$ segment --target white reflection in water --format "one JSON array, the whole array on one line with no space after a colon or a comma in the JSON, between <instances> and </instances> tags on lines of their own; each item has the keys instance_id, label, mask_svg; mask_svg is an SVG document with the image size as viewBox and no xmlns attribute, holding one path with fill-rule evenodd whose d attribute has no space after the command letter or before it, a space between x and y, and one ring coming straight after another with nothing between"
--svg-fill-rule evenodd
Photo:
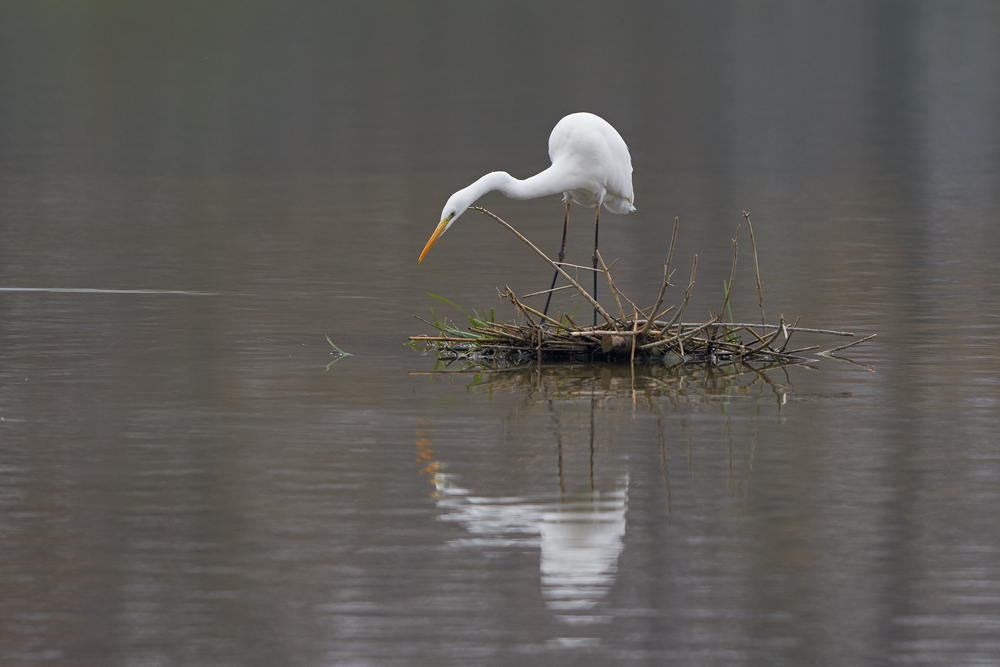
<instances>
[{"instance_id":1,"label":"white reflection in water","mask_svg":"<svg viewBox=\"0 0 1000 667\"><path fill-rule=\"evenodd\" d=\"M437 490L437 503L442 512L441 519L460 523L472 537L455 540L451 544L484 547L540 547L540 575L541 591L548 607L566 621L580 623L610 620L606 617L567 615L592 610L614 584L619 556L623 550L626 521L628 475L619 477L612 491L563 494L555 503L531 503L519 497L490 498L478 496L454 483L454 476L438 472L432 477Z\"/></svg>"}]
</instances>

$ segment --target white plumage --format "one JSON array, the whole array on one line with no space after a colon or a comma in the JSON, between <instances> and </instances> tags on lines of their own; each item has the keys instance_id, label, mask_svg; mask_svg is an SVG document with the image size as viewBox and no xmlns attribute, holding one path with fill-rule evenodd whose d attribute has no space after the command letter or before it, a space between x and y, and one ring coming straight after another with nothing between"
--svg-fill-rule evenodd
<instances>
[{"instance_id":1,"label":"white plumage","mask_svg":"<svg viewBox=\"0 0 1000 667\"><path fill-rule=\"evenodd\" d=\"M591 209L602 205L611 212L625 214L635 210L632 183L632 165L627 145L617 131L605 120L591 113L581 112L566 116L557 123L549 136L549 156L552 163L549 168L530 178L519 180L502 171L492 172L451 196L442 211L441 220L420 256L420 262L440 236L480 197L491 191L499 191L513 199L529 199L562 193L566 203L572 202Z\"/></svg>"}]
</instances>

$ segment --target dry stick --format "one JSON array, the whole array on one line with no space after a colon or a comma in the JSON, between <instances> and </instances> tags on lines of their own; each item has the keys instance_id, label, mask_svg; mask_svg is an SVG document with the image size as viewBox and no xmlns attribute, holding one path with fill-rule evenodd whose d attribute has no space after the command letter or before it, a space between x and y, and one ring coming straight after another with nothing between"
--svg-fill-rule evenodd
<instances>
[{"instance_id":1,"label":"dry stick","mask_svg":"<svg viewBox=\"0 0 1000 667\"><path fill-rule=\"evenodd\" d=\"M779 352L784 353L790 340L791 336L794 332L793 328L785 327L784 328L786 339ZM797 324L800 318L799 316L793 325L793 327Z\"/></svg>"},{"instance_id":2,"label":"dry stick","mask_svg":"<svg viewBox=\"0 0 1000 667\"><path fill-rule=\"evenodd\" d=\"M504 335L519 336L522 334L522 327L518 325L500 323L498 322L491 322L491 327L497 330L497 332Z\"/></svg>"},{"instance_id":3,"label":"dry stick","mask_svg":"<svg viewBox=\"0 0 1000 667\"><path fill-rule=\"evenodd\" d=\"M553 262L553 264L562 267L567 267L594 272L602 272L602 270L598 268L590 267L563 262Z\"/></svg>"},{"instance_id":4,"label":"dry stick","mask_svg":"<svg viewBox=\"0 0 1000 667\"><path fill-rule=\"evenodd\" d=\"M663 330L663 335L667 335L669 328L679 321L690 298L692 288L695 282L696 269L698 257L695 253L693 260L692 270L689 284L681 308Z\"/></svg>"},{"instance_id":5,"label":"dry stick","mask_svg":"<svg viewBox=\"0 0 1000 667\"><path fill-rule=\"evenodd\" d=\"M787 327L784 322L782 313L780 318L778 328L773 333L768 336L764 336L767 341L753 351L769 350L773 353L775 351L772 344L782 332L785 332L787 337Z\"/></svg>"},{"instance_id":6,"label":"dry stick","mask_svg":"<svg viewBox=\"0 0 1000 667\"><path fill-rule=\"evenodd\" d=\"M572 288L572 285L564 285L566 286L555 287L557 288L548 289L540 291L525 295L521 297L522 299L535 296L542 295L553 292Z\"/></svg>"},{"instance_id":7,"label":"dry stick","mask_svg":"<svg viewBox=\"0 0 1000 667\"><path fill-rule=\"evenodd\" d=\"M645 314L645 309L639 309L637 305L622 292L621 295L637 312L641 314ZM636 322L638 322L638 315L639 314L635 315Z\"/></svg>"},{"instance_id":8,"label":"dry stick","mask_svg":"<svg viewBox=\"0 0 1000 667\"><path fill-rule=\"evenodd\" d=\"M757 257L754 235L751 222L750 221L750 215L747 211L743 211L743 215L748 224L751 238L751 244L754 258L754 262L757 286L759 297L760 308L762 317L761 324L766 322L764 311L763 302L762 290Z\"/></svg>"},{"instance_id":9,"label":"dry stick","mask_svg":"<svg viewBox=\"0 0 1000 667\"><path fill-rule=\"evenodd\" d=\"M653 311L653 307L651 305L650 307L639 309L639 315L646 316L647 312L651 312ZM646 321L644 320L639 320L644 323Z\"/></svg>"},{"instance_id":10,"label":"dry stick","mask_svg":"<svg viewBox=\"0 0 1000 667\"><path fill-rule=\"evenodd\" d=\"M673 310L676 306L676 303L663 311L650 320L655 324L659 319L661 317Z\"/></svg>"},{"instance_id":11,"label":"dry stick","mask_svg":"<svg viewBox=\"0 0 1000 667\"><path fill-rule=\"evenodd\" d=\"M652 310L654 314L662 303L666 289L670 284L669 282L670 272L669 268L671 263L679 222L679 217L675 217L675 220L670 244L668 252L667 262L664 268L664 279L656 304ZM642 330L643 334L647 333L653 321L648 319Z\"/></svg>"},{"instance_id":12,"label":"dry stick","mask_svg":"<svg viewBox=\"0 0 1000 667\"><path fill-rule=\"evenodd\" d=\"M638 348L641 350L650 349L671 344L672 343L682 341L682 337L685 339L690 338L696 333L717 323L718 315L706 323L683 334L679 333L671 338L665 339L642 345Z\"/></svg>"},{"instance_id":13,"label":"dry stick","mask_svg":"<svg viewBox=\"0 0 1000 667\"><path fill-rule=\"evenodd\" d=\"M727 306L729 302L730 295L732 290L734 277L737 264L738 250L738 240L740 232L740 225L738 225L736 238L733 239L734 249L734 255L732 265L730 281L727 286L726 293L723 305L720 311L720 316L724 315Z\"/></svg>"},{"instance_id":14,"label":"dry stick","mask_svg":"<svg viewBox=\"0 0 1000 667\"><path fill-rule=\"evenodd\" d=\"M663 300L665 294L666 288L670 285L669 280L669 264L664 266L664 279L656 302L652 310L653 314L657 311ZM651 326L652 322L657 318L652 318L645 323L641 333L646 333Z\"/></svg>"},{"instance_id":15,"label":"dry stick","mask_svg":"<svg viewBox=\"0 0 1000 667\"><path fill-rule=\"evenodd\" d=\"M525 312L523 305L518 301L516 297L510 289L509 286L505 286L506 294L507 298L511 300L516 309L520 310L527 320L532 328L536 327L534 320L530 316L526 310Z\"/></svg>"},{"instance_id":16,"label":"dry stick","mask_svg":"<svg viewBox=\"0 0 1000 667\"><path fill-rule=\"evenodd\" d=\"M469 330L474 333L480 333L498 339L515 339L519 337L518 335L509 333L504 330L479 327L472 326Z\"/></svg>"},{"instance_id":17,"label":"dry stick","mask_svg":"<svg viewBox=\"0 0 1000 667\"><path fill-rule=\"evenodd\" d=\"M516 307L525 311L527 317L529 312L561 328L565 328L565 325L564 325L552 318L520 302L509 287L505 286L509 298L511 298ZM532 321L529 316L529 321ZM533 321L531 326L534 326Z\"/></svg>"},{"instance_id":18,"label":"dry stick","mask_svg":"<svg viewBox=\"0 0 1000 667\"><path fill-rule=\"evenodd\" d=\"M609 270L602 257L599 250L595 249L599 264L606 278L615 300L619 312L621 316L621 320L623 323L626 319L619 297L619 292L614 283Z\"/></svg>"},{"instance_id":19,"label":"dry stick","mask_svg":"<svg viewBox=\"0 0 1000 667\"><path fill-rule=\"evenodd\" d=\"M798 331L810 333L816 333L841 336L850 337L856 335L851 332L838 331L798 327L792 327L784 326L789 331ZM731 327L745 327L743 328L758 327L768 329L781 329L782 327L777 325L767 324L733 323L725 323ZM692 323L684 322L682 326L694 326L700 323Z\"/></svg>"},{"instance_id":20,"label":"dry stick","mask_svg":"<svg viewBox=\"0 0 1000 667\"><path fill-rule=\"evenodd\" d=\"M753 334L761 344L754 348L748 348L750 353L752 354L768 347L775 337L782 331L779 329L770 334L766 335L763 337L759 336L753 329L747 328L746 330Z\"/></svg>"},{"instance_id":21,"label":"dry stick","mask_svg":"<svg viewBox=\"0 0 1000 667\"><path fill-rule=\"evenodd\" d=\"M628 302L633 308L636 312L635 319L638 320L638 315L641 314L645 315L647 310L652 310L651 307L645 309L641 309L630 299L622 291L618 290L618 294ZM608 266L609 270L612 267Z\"/></svg>"},{"instance_id":22,"label":"dry stick","mask_svg":"<svg viewBox=\"0 0 1000 667\"><path fill-rule=\"evenodd\" d=\"M493 218L511 231L548 263L552 266L592 304L595 309L606 321L610 328L614 328L613 319L593 297L575 280L555 262L550 259L538 248L509 224L496 215L482 207L470 207L470 208L481 212Z\"/></svg>"},{"instance_id":23,"label":"dry stick","mask_svg":"<svg viewBox=\"0 0 1000 667\"><path fill-rule=\"evenodd\" d=\"M877 336L877 334L873 334L854 342L841 346L819 353L825 357L833 352L845 349L861 343L871 339Z\"/></svg>"},{"instance_id":24,"label":"dry stick","mask_svg":"<svg viewBox=\"0 0 1000 667\"><path fill-rule=\"evenodd\" d=\"M587 330L583 331L572 331L567 334L573 338L580 337L593 337L607 335L615 335L625 337L641 335L641 332L637 331L605 330Z\"/></svg>"},{"instance_id":25,"label":"dry stick","mask_svg":"<svg viewBox=\"0 0 1000 667\"><path fill-rule=\"evenodd\" d=\"M453 337L427 336L410 336L408 340L415 341L425 341L448 342L467 342L471 343L478 342L484 342L482 338L467 337L463 338Z\"/></svg>"}]
</instances>

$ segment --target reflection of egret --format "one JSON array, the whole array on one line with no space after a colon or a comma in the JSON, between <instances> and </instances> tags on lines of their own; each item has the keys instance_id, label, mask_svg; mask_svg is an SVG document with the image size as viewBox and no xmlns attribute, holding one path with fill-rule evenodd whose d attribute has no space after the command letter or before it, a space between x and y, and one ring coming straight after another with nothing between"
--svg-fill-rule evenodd
<instances>
[{"instance_id":1,"label":"reflection of egret","mask_svg":"<svg viewBox=\"0 0 1000 667\"><path fill-rule=\"evenodd\" d=\"M614 584L618 559L624 548L628 477L623 477L615 491L572 494L555 503L533 503L522 497L493 498L476 496L469 490L456 486L451 475L436 473L434 478L442 520L459 522L471 536L453 544L492 547L536 545L540 548L540 568L542 592L548 606L558 612L577 612L592 609ZM569 621L593 619L564 616Z\"/></svg>"},{"instance_id":2,"label":"reflection of egret","mask_svg":"<svg viewBox=\"0 0 1000 667\"><path fill-rule=\"evenodd\" d=\"M550 608L567 611L593 608L614 582L618 558L624 548L625 512L627 505L627 476L622 486L609 493L576 494L550 507L544 514L540 525L541 541L541 557L540 566L543 594Z\"/></svg>"},{"instance_id":3,"label":"reflection of egret","mask_svg":"<svg viewBox=\"0 0 1000 667\"><path fill-rule=\"evenodd\" d=\"M442 211L440 222L420 255L419 263L442 234L477 200L488 192L499 191L513 199L531 199L561 193L566 204L562 245L559 256L560 263L564 260L570 201L588 208L595 208L595 252L592 259L593 267L597 268L598 228L599 211L602 204L611 212L625 214L635 210L630 155L626 144L617 131L604 119L589 113L574 113L563 118L556 125L549 136L550 167L530 178L519 180L502 171L491 172L450 197ZM594 271L594 295L596 299L597 275ZM552 283L554 288L557 271Z\"/></svg>"},{"instance_id":4,"label":"reflection of egret","mask_svg":"<svg viewBox=\"0 0 1000 667\"><path fill-rule=\"evenodd\" d=\"M420 472L430 474L442 520L456 522L463 526L470 537L455 540L451 544L492 548L536 546L540 549L540 574L542 593L548 607L560 613L563 619L570 622L592 622L606 617L579 616L579 612L593 609L614 583L618 559L623 550L626 521L628 475L617 478L614 491L560 494L559 502L533 502L521 497L483 497L457 485L455 476L442 471L443 466L433 458L428 432L417 431L417 460L426 467Z\"/></svg>"}]
</instances>

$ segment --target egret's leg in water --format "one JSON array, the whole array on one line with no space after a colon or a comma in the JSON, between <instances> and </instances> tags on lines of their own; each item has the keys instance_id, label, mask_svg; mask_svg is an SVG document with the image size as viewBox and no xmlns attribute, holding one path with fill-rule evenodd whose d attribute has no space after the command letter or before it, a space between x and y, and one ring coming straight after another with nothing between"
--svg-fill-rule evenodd
<instances>
[{"instance_id":1,"label":"egret's leg in water","mask_svg":"<svg viewBox=\"0 0 1000 667\"><path fill-rule=\"evenodd\" d=\"M594 270L594 278L593 297L596 302L597 300L597 290L598 280L597 276L598 258L597 254L598 248L598 227L600 206L600 202L596 208L595 217L595 248L592 263ZM597 311L595 307L594 312L593 323L596 327L597 323Z\"/></svg>"},{"instance_id":2,"label":"egret's leg in water","mask_svg":"<svg viewBox=\"0 0 1000 667\"><path fill-rule=\"evenodd\" d=\"M570 205L568 201L566 205L562 243L558 261L562 263L565 257L565 250L568 226L568 218ZM557 278L559 274L558 270L556 270L553 277L552 282L543 313L547 315L547 312L551 301L552 293L551 289L554 289Z\"/></svg>"}]
</instances>

